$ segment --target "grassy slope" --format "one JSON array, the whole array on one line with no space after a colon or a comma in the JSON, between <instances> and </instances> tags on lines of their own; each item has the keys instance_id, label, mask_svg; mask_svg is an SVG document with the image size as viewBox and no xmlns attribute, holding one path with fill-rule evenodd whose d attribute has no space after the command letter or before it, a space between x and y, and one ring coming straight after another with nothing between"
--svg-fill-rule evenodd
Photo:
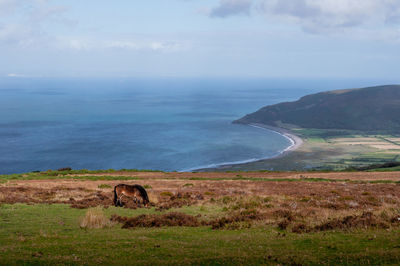
<instances>
[{"instance_id":1,"label":"grassy slope","mask_svg":"<svg viewBox=\"0 0 400 266\"><path fill-rule=\"evenodd\" d=\"M398 101L400 98L400 85L393 85L391 86L382 86L351 90L326 92L309 95L303 97L297 101L278 104L264 107L254 113L247 115L235 122L244 123L262 123L270 125L276 125L277 121L284 123L296 125L305 128L346 129L369 131L374 131L397 132L400 127L400 119L397 114L400 112Z\"/></svg>"},{"instance_id":2,"label":"grassy slope","mask_svg":"<svg viewBox=\"0 0 400 266\"><path fill-rule=\"evenodd\" d=\"M16 205L0 205L0 264L23 264L30 263L53 264L57 263L68 264L100 264L129 264L134 263L157 264L195 263L202 264L291 264L335 264L339 263L354 264L397 264L400 260L400 231L373 230L369 231L333 232L302 234L285 233L285 236L277 229L268 227L237 230L212 230L208 227L186 228L170 227L166 228L126 230L115 224L112 228L85 230L79 228L79 219L84 215L85 210L72 209L65 205ZM105 210L108 216L114 213L122 215L131 215L147 212L154 212L154 210L131 210L110 208ZM190 213L199 211L196 206L179 210Z\"/></svg>"}]
</instances>

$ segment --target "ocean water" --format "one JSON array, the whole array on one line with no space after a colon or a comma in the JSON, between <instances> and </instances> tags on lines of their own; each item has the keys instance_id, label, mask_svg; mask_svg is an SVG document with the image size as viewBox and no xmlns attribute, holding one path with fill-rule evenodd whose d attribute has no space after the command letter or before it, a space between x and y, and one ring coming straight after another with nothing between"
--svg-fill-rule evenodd
<instances>
[{"instance_id":1,"label":"ocean water","mask_svg":"<svg viewBox=\"0 0 400 266\"><path fill-rule=\"evenodd\" d=\"M265 105L294 100L304 95L335 87L321 86L322 82L271 80L175 79L46 79L8 78L0 80L0 174L16 173L70 167L74 169L117 169L128 168L179 171L214 166L227 163L242 162L275 156L290 145L289 140L274 132L243 125L235 125L230 122Z\"/></svg>"}]
</instances>

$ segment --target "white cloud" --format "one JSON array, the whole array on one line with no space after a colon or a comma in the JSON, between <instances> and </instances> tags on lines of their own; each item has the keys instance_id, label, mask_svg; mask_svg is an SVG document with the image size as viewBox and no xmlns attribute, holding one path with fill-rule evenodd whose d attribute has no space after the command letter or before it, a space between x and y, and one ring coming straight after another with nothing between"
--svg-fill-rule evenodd
<instances>
[{"instance_id":1,"label":"white cloud","mask_svg":"<svg viewBox=\"0 0 400 266\"><path fill-rule=\"evenodd\" d=\"M137 51L148 51L171 52L176 52L185 49L186 46L181 42L177 41L165 41L155 40L155 38L148 37L140 39L132 40L123 39L125 40L90 39L86 37L63 37L58 37L57 39L53 44L54 48L60 49L75 50L98 50L96 51L105 50L114 50Z\"/></svg>"},{"instance_id":2,"label":"white cloud","mask_svg":"<svg viewBox=\"0 0 400 266\"><path fill-rule=\"evenodd\" d=\"M26 76L21 74L12 73L8 74L5 76L15 78L19 78L28 77Z\"/></svg>"}]
</instances>

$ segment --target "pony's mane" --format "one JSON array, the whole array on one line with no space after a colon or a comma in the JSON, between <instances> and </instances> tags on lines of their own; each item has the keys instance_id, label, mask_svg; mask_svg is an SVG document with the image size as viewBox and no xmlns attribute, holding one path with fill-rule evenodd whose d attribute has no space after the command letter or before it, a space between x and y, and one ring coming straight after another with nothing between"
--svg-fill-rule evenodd
<instances>
[{"instance_id":1,"label":"pony's mane","mask_svg":"<svg viewBox=\"0 0 400 266\"><path fill-rule=\"evenodd\" d=\"M138 185L134 185L134 187L138 189L142 197L148 202L149 202L149 199L146 191L142 186Z\"/></svg>"}]
</instances>

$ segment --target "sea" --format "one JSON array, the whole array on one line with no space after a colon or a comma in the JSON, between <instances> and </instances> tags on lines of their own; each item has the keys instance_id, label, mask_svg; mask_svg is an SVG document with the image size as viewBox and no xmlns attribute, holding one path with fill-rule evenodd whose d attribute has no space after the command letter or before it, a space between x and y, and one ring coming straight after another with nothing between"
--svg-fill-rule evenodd
<instances>
[{"instance_id":1,"label":"sea","mask_svg":"<svg viewBox=\"0 0 400 266\"><path fill-rule=\"evenodd\" d=\"M362 86L372 84L361 80L290 79L174 78L116 78L112 79L52 78L28 78L8 77L0 79L0 174L20 173L68 167L75 169L147 169L167 171L191 171L199 168L214 167L225 164L240 163L277 156L291 144L290 140L276 132L244 125L232 124L233 121L264 106L281 102L293 101L305 95L322 91Z\"/></svg>"}]
</instances>

